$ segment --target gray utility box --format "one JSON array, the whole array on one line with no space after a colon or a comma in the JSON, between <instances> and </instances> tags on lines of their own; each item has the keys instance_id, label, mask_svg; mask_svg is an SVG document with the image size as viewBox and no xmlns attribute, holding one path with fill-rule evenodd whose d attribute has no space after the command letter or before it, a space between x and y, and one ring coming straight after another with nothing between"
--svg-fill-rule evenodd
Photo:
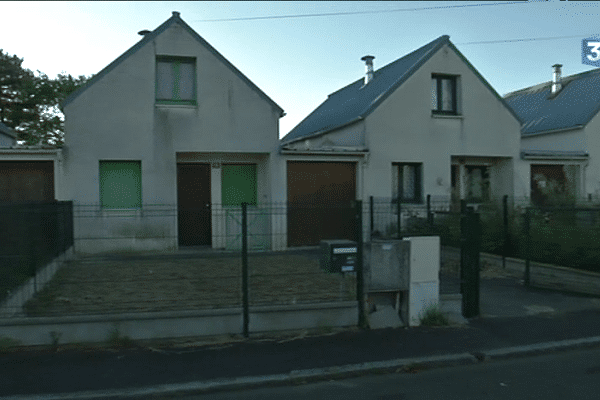
<instances>
[{"instance_id":1,"label":"gray utility box","mask_svg":"<svg viewBox=\"0 0 600 400\"><path fill-rule=\"evenodd\" d=\"M320 242L321 252L320 267L324 270L331 273L352 272L356 271L357 257L357 243L349 240L324 240Z\"/></svg>"},{"instance_id":2,"label":"gray utility box","mask_svg":"<svg viewBox=\"0 0 600 400\"><path fill-rule=\"evenodd\" d=\"M367 248L366 257L367 287L369 292L402 291L408 290L409 286L410 244L406 241L399 240L385 241L373 240Z\"/></svg>"}]
</instances>

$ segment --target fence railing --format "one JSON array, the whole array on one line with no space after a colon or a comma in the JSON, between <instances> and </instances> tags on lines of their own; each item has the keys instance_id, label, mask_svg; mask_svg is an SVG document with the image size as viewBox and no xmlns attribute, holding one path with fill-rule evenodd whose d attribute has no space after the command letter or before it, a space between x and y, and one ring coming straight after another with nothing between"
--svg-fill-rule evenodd
<instances>
[{"instance_id":1,"label":"fence railing","mask_svg":"<svg viewBox=\"0 0 600 400\"><path fill-rule=\"evenodd\" d=\"M62 254L73 245L73 215L72 202L52 202L48 203L14 204L0 204L0 302L7 298L22 284L33 277L34 290L39 290L36 280L38 271L54 259Z\"/></svg>"}]
</instances>

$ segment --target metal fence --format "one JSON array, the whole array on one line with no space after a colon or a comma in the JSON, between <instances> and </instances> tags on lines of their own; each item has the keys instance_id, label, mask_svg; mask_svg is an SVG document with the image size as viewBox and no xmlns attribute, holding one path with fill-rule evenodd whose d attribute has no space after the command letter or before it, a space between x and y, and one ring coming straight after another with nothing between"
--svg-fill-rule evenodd
<instances>
[{"instance_id":1,"label":"metal fence","mask_svg":"<svg viewBox=\"0 0 600 400\"><path fill-rule=\"evenodd\" d=\"M247 205L238 207L212 204L202 208L181 209L171 205L144 205L141 209L105 210L98 204L75 204L73 211L74 236L78 251L87 250L96 255L82 256L65 264L43 290L17 309L11 311L10 316L41 316L210 309L273 305L289 305L357 300L357 273L328 273L321 268L320 251L312 245L316 237L341 239L336 232L321 231L322 227L332 224L332 218L345 218L342 225L343 236L356 239L361 221L356 214L360 203L315 208L307 205L293 207L286 204ZM272 251L273 247L287 248L289 240L287 229L292 217L303 233L293 240L305 240L308 246L285 251ZM301 216L319 216L324 216L322 221L304 221ZM165 249L174 249L179 245L179 251L165 254ZM293 213L303 213L294 218Z\"/></svg>"},{"instance_id":2,"label":"metal fence","mask_svg":"<svg viewBox=\"0 0 600 400\"><path fill-rule=\"evenodd\" d=\"M6 204L0 205L0 303L4 300L22 284L33 277L34 290L39 289L36 280L36 276L39 270L54 259L60 256L73 245L73 227L72 202L52 202L48 203L14 204Z\"/></svg>"}]
</instances>

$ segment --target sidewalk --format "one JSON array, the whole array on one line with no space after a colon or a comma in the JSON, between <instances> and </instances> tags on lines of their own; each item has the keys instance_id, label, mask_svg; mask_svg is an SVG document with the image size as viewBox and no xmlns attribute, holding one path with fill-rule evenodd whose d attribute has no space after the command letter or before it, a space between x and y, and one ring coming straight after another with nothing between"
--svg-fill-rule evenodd
<instances>
[{"instance_id":1,"label":"sidewalk","mask_svg":"<svg viewBox=\"0 0 600 400\"><path fill-rule=\"evenodd\" d=\"M0 353L0 398L69 398L78 399L130 397L146 398L152 394L189 393L342 376L371 371L478 362L491 358L515 356L563 348L600 345L600 303L598 299L565 295L559 293L527 289L511 278L482 279L481 288L481 305L482 317L473 319L465 326L371 330L352 330L321 336L272 337L228 338L218 343L199 345L180 345L158 348L149 344L129 349L61 349L57 352L42 350Z\"/></svg>"}]
</instances>

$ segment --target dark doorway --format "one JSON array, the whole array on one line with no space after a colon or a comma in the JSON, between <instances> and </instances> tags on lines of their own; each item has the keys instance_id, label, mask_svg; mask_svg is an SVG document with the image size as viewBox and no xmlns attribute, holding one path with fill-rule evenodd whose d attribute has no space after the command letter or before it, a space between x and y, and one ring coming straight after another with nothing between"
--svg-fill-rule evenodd
<instances>
[{"instance_id":1,"label":"dark doorway","mask_svg":"<svg viewBox=\"0 0 600 400\"><path fill-rule=\"evenodd\" d=\"M293 162L289 161L287 165L288 205L288 246L318 245L321 240L328 239L345 239L356 240L356 226L354 204L356 197L356 162Z\"/></svg>"},{"instance_id":2,"label":"dark doorway","mask_svg":"<svg viewBox=\"0 0 600 400\"><path fill-rule=\"evenodd\" d=\"M563 165L553 165L531 164L531 199L533 204L537 206L547 206L550 202L564 200L567 193L566 188L566 177L564 171Z\"/></svg>"},{"instance_id":3,"label":"dark doorway","mask_svg":"<svg viewBox=\"0 0 600 400\"><path fill-rule=\"evenodd\" d=\"M200 245L211 245L212 234L211 227L211 202L210 179L210 164L184 163L186 164L177 164L178 217L178 231L179 245L183 246Z\"/></svg>"}]
</instances>

